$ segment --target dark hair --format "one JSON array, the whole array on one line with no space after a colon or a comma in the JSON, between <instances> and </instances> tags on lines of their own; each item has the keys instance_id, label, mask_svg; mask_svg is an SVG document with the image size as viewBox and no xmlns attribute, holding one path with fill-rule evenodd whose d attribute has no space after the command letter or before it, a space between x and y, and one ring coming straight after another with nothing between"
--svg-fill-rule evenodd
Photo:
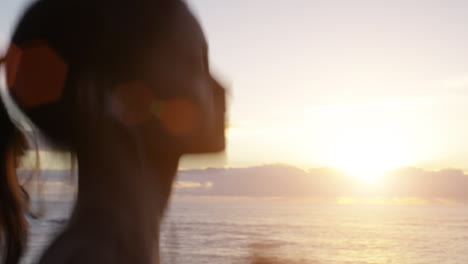
<instances>
[{"instance_id":1,"label":"dark hair","mask_svg":"<svg viewBox=\"0 0 468 264\"><path fill-rule=\"evenodd\" d=\"M24 250L27 234L27 226L23 210L23 201L22 190L17 180L15 173L17 158L24 148L24 141L21 133L12 122L3 104L0 104L0 157L2 157L0 160L0 234L3 241L3 257L4 263L17 263Z\"/></svg>"},{"instance_id":2,"label":"dark hair","mask_svg":"<svg viewBox=\"0 0 468 264\"><path fill-rule=\"evenodd\" d=\"M79 120L85 116L87 124L90 117L101 114L96 112L104 109L92 109L93 116L83 112L90 105L105 105L104 98L107 92L117 84L132 80L148 71L146 56L158 42L155 38L170 13L168 9L180 1L174 0L143 0L139 1L111 0L96 1L92 0L43 0L35 3L25 14L13 35L12 43L24 53L42 53L29 55L42 59L42 66L40 60L18 69L16 83L9 86L12 96L26 114L53 143L66 149L75 150L79 143L73 138L74 132L83 129ZM45 96L33 90L44 92L51 89L51 78L57 83L52 84L62 91L50 91L51 94L58 93L59 98L54 97L37 103L28 101L27 94L32 94L38 97ZM41 73L43 77L37 77L37 82L30 81L39 73L33 73L39 69L44 69ZM95 87L87 87L85 82L92 79ZM30 80L18 80L22 75ZM47 70L51 64L55 64L52 70Z\"/></svg>"},{"instance_id":3,"label":"dark hair","mask_svg":"<svg viewBox=\"0 0 468 264\"><path fill-rule=\"evenodd\" d=\"M76 133L86 134L96 124L102 121L98 112L103 109L93 108L92 105L104 105L104 93L117 83L131 80L137 75L145 74L147 63L144 57L158 42L155 36L159 36L169 14L168 9L183 2L176 0L146 0L136 1L114 0L38 0L29 7L21 19L13 35L5 64L6 68L8 89L13 99L32 122L56 147L75 152L83 143ZM27 226L23 212L24 206L22 191L15 173L15 163L24 146L23 135L15 126L9 116L4 104L0 103L0 225L3 242L4 263L17 264L24 250L27 237ZM98 84L89 89L83 84L89 78ZM15 57L21 57L22 65L18 67ZM31 63L27 57L34 57Z\"/></svg>"}]
</instances>

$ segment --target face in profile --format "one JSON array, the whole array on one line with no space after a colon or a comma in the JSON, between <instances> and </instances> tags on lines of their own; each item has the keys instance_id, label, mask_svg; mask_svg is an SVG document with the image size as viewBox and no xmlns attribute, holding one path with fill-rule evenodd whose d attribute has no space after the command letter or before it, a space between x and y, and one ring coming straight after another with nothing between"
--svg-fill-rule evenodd
<instances>
[{"instance_id":1,"label":"face in profile","mask_svg":"<svg viewBox=\"0 0 468 264\"><path fill-rule=\"evenodd\" d=\"M169 28L146 59L150 62L146 65L148 69L142 79L119 85L114 91L112 110L119 119L129 126L143 124L147 145L157 145L157 149L161 147L161 138L166 143L165 145L182 154L189 153L202 153L219 152L224 150L225 144L225 88L213 78L210 72L208 56L208 46L203 32L199 24L185 6L176 10L169 23ZM119 104L130 105L131 109L123 111Z\"/></svg>"}]
</instances>

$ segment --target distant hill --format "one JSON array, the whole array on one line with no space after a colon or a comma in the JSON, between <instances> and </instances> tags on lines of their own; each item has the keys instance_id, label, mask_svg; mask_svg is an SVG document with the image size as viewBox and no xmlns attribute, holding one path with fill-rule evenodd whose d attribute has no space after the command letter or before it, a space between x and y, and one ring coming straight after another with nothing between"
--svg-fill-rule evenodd
<instances>
[{"instance_id":1,"label":"distant hill","mask_svg":"<svg viewBox=\"0 0 468 264\"><path fill-rule=\"evenodd\" d=\"M288 165L277 164L245 168L212 168L200 170L182 170L178 172L177 181L174 185L174 194L187 196L219 196L268 197L315 197L324 198L377 196L385 198L414 197L426 199L448 199L468 202L468 177L461 170L453 169L448 169L437 171L429 171L417 168L404 168L395 170L388 173L381 179L380 183L374 186L361 183L356 179L340 171L328 168L321 168L304 170ZM74 193L74 180L69 171L58 171L51 170L42 172L41 178L44 182L44 190L55 197L69 193ZM24 180L32 172L28 171L20 171L20 179Z\"/></svg>"},{"instance_id":2,"label":"distant hill","mask_svg":"<svg viewBox=\"0 0 468 264\"><path fill-rule=\"evenodd\" d=\"M369 187L364 185L354 178L337 170L326 168L311 169L307 171L294 167L285 165L267 165L258 167L244 168L212 169L180 171L178 175L178 184L176 184L176 194L185 195L220 196L242 196L263 197L267 196L296 197L352 197L370 195L386 197L399 197L444 198L468 201L468 177L461 170L449 169L437 171L428 171L416 168L404 168L392 171L386 174L378 185Z\"/></svg>"}]
</instances>

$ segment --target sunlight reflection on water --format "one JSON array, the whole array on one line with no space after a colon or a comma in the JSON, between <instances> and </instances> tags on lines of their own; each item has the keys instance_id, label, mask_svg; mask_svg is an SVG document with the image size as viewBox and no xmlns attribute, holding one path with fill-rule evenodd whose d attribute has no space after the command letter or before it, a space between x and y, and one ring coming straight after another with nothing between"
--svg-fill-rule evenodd
<instances>
[{"instance_id":1,"label":"sunlight reflection on water","mask_svg":"<svg viewBox=\"0 0 468 264\"><path fill-rule=\"evenodd\" d=\"M468 262L468 207L434 207L358 206L316 206L292 204L271 201L234 203L218 202L174 202L166 220L162 239L163 263L248 263L253 254L263 256L289 263L312 263L331 264L360 263L364 264L399 263L414 264L419 263L430 264L435 263L464 264ZM31 251L24 263L30 262L46 242L44 234L60 226L60 221L47 221L42 223L33 223ZM64 209L54 206L56 211L55 220Z\"/></svg>"}]
</instances>

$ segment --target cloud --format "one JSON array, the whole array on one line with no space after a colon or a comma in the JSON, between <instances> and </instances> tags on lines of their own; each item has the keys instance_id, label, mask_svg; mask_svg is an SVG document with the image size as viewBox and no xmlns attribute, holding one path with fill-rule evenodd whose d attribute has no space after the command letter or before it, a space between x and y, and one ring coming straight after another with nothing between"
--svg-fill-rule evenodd
<instances>
[{"instance_id":1,"label":"cloud","mask_svg":"<svg viewBox=\"0 0 468 264\"><path fill-rule=\"evenodd\" d=\"M199 170L185 170L179 171L177 180L174 184L174 195L181 196L225 198L244 197L259 199L266 199L272 197L278 199L322 201L343 204L364 204L423 205L430 204L451 205L459 203L468 203L468 176L462 170L454 169L447 169L436 171L431 171L418 168L404 168L391 171L381 178L378 186L367 186L355 178L338 170L327 168L318 168L305 170L292 166L280 164L244 168L214 168ZM31 186L36 186L39 180L43 185L43 190L49 199L55 199L65 197L73 197L76 192L75 183L76 179L69 170L47 170L42 172L40 178L33 178ZM32 171L20 170L19 175L20 181L27 179Z\"/></svg>"},{"instance_id":2,"label":"cloud","mask_svg":"<svg viewBox=\"0 0 468 264\"><path fill-rule=\"evenodd\" d=\"M394 204L424 204L423 200L430 201L440 204L451 204L455 201L468 202L468 177L462 170L448 169L437 171L429 171L417 168L403 168L389 172L382 178L378 187L372 188L367 188L355 178L340 171L328 168L317 168L306 171L295 167L280 164L245 168L235 168L179 171L178 181L188 182L193 186L198 186L198 188L179 188L174 192L178 195L215 196L277 197L301 197L334 198L346 203L347 199L354 199L359 203L376 204L383 203L376 199L370 200L371 197L380 197ZM206 183L210 183L210 188L202 188Z\"/></svg>"},{"instance_id":3,"label":"cloud","mask_svg":"<svg viewBox=\"0 0 468 264\"><path fill-rule=\"evenodd\" d=\"M422 197L425 198L450 198L458 200L468 200L468 177L462 170L454 169L446 169L438 171L428 171L416 168L404 168L389 172L383 180L387 187L389 195Z\"/></svg>"},{"instance_id":4,"label":"cloud","mask_svg":"<svg viewBox=\"0 0 468 264\"><path fill-rule=\"evenodd\" d=\"M177 189L192 188L201 188L202 186L202 184L194 182L187 182L179 181L174 183L173 187Z\"/></svg>"},{"instance_id":5,"label":"cloud","mask_svg":"<svg viewBox=\"0 0 468 264\"><path fill-rule=\"evenodd\" d=\"M343 193L348 194L352 194L346 191L348 184L348 180L343 174L338 171L329 169L316 169L309 172L303 170L296 167L284 165L271 165L267 166L263 166L247 168L215 169L179 171L179 181L192 182L197 182L203 185L210 182L210 187L203 190L181 190L176 193L183 194L191 194L221 196L244 196L257 197L300 196L310 196L314 193L321 196L335 196Z\"/></svg>"},{"instance_id":6,"label":"cloud","mask_svg":"<svg viewBox=\"0 0 468 264\"><path fill-rule=\"evenodd\" d=\"M202 183L194 182L190 182L178 181L173 184L173 188L177 190L178 189L210 189L213 187L213 183L209 182Z\"/></svg>"}]
</instances>

